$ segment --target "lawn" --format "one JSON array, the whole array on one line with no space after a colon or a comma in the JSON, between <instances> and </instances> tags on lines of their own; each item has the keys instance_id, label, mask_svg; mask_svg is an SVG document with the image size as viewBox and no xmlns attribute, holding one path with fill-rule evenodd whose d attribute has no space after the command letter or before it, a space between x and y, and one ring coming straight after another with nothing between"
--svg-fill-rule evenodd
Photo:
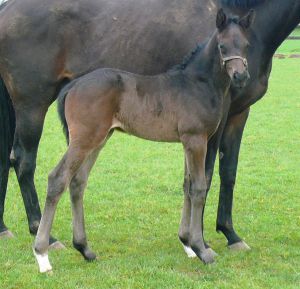
<instances>
[{"instance_id":1,"label":"lawn","mask_svg":"<svg viewBox=\"0 0 300 289\"><path fill-rule=\"evenodd\" d=\"M54 269L53 276L39 274L31 249L33 239L28 233L25 213L16 179L12 172L9 182L5 219L8 226L15 234L15 238L8 240L0 240L0 288L51 288L55 289L72 288L148 288L162 289L179 288L208 288L253 289L257 288L300 289L300 174L299 170L300 156L299 152L300 144L300 59L275 59L268 94L252 108L242 144L235 196L234 217L236 229L252 248L249 252L231 252L227 249L225 237L215 232L215 223L219 181L216 173L208 199L205 220L206 239L219 255L214 265L205 266L197 260L186 257L177 238L182 202L183 153L181 145L149 142L118 133L114 135L103 150L93 170L85 196L86 226L91 246L100 258L95 262L87 264L71 246L71 212L68 194L64 193L58 208L52 233L68 247L62 251L50 251L50 258ZM57 163L66 147L54 105L48 114L38 156L36 176L36 184L40 199L44 204L48 173Z\"/></svg>"}]
</instances>

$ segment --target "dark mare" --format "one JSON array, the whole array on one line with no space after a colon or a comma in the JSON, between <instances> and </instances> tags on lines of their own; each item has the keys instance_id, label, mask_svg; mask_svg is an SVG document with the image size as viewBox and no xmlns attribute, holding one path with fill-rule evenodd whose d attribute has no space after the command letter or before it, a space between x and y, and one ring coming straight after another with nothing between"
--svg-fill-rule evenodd
<instances>
[{"instance_id":1,"label":"dark mare","mask_svg":"<svg viewBox=\"0 0 300 289\"><path fill-rule=\"evenodd\" d=\"M212 33L214 25L211 15L216 13L217 0L157 0L147 1L133 0L127 1L93 0L10 0L0 12L0 73L11 96L16 114L16 131L14 141L14 165L21 189L28 218L31 233L36 233L41 215L33 180L37 150L42 130L45 115L49 106L55 99L62 86L72 79L99 67L113 67L137 73L154 74L165 71L175 64L195 46L198 40L202 40ZM249 112L249 107L266 93L274 52L300 21L300 0L222 0L224 8L237 14L243 14L250 7L256 7L256 16L249 38L251 45L248 56L251 79L248 85L243 89L230 88L231 105L227 120L223 122L209 144L206 162L206 171L209 190L217 149L220 153L220 167L219 172L221 180L217 225L217 230L225 234L230 248L244 249L248 247L235 232L232 221L232 202L240 145L244 128ZM0 216L2 218L6 184L0 186ZM9 126L0 131L1 153L7 154L10 148L1 142ZM1 219L0 231L7 231ZM185 190L189 187L188 179L184 179ZM1 178L6 182L6 168ZM1 118L8 116L6 112Z\"/></svg>"},{"instance_id":2,"label":"dark mare","mask_svg":"<svg viewBox=\"0 0 300 289\"><path fill-rule=\"evenodd\" d=\"M204 263L211 263L214 259L214 253L210 248L206 248L203 238L203 212L207 190L205 164L208 140L214 135L224 115L227 115L230 103L228 92L231 84L238 89L244 88L249 78L248 67L246 57L249 44L246 37L246 33L253 19L253 10L243 17L228 18L221 8L218 12L216 22L217 30L204 46L199 46L185 63L165 73L153 76L144 76L114 69L98 69L74 80L64 88L58 97L60 115L69 133L69 148L57 166L50 174L48 180L48 189L45 208L38 231L34 248L34 252L39 264L40 272L46 272L52 269L48 259L49 236L57 204L64 190L69 186L73 213L73 245L89 261L97 257L88 247L85 230L83 208L83 195L89 174L100 151L115 129L152 141L179 142L183 144L185 155L185 167L191 187L186 191L179 236L185 246L191 248Z\"/></svg>"}]
</instances>

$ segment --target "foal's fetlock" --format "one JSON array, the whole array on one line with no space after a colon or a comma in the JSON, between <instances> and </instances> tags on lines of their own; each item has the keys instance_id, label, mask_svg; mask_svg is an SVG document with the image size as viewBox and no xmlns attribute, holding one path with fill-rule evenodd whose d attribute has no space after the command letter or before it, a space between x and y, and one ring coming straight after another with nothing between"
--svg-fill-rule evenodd
<instances>
[{"instance_id":1,"label":"foal's fetlock","mask_svg":"<svg viewBox=\"0 0 300 289\"><path fill-rule=\"evenodd\" d=\"M96 254L91 251L88 247L86 243L79 243L73 240L73 244L74 248L80 252L86 261L92 261L96 259Z\"/></svg>"},{"instance_id":2,"label":"foal's fetlock","mask_svg":"<svg viewBox=\"0 0 300 289\"><path fill-rule=\"evenodd\" d=\"M189 243L189 234L185 233L183 233L179 232L178 235L178 237L181 242L184 246L190 246Z\"/></svg>"}]
</instances>

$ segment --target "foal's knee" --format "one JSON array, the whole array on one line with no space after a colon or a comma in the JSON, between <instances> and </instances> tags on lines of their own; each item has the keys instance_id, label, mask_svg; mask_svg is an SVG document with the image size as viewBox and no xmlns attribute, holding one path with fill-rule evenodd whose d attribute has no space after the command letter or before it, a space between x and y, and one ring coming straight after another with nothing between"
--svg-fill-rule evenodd
<instances>
[{"instance_id":1,"label":"foal's knee","mask_svg":"<svg viewBox=\"0 0 300 289\"><path fill-rule=\"evenodd\" d=\"M193 183L189 192L189 197L190 195L191 200L194 204L198 204L200 205L204 204L206 196L207 188L207 186L203 185L198 185Z\"/></svg>"}]
</instances>

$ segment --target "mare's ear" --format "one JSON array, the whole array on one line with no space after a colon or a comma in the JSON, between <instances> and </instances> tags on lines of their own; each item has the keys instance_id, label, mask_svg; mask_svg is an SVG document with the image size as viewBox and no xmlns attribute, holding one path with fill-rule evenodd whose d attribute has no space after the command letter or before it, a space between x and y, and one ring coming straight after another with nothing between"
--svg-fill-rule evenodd
<instances>
[{"instance_id":1,"label":"mare's ear","mask_svg":"<svg viewBox=\"0 0 300 289\"><path fill-rule=\"evenodd\" d=\"M227 18L226 14L225 14L223 9L222 8L220 9L219 10L217 14L216 21L216 27L219 29L217 30L221 30L225 28L227 23Z\"/></svg>"},{"instance_id":2,"label":"mare's ear","mask_svg":"<svg viewBox=\"0 0 300 289\"><path fill-rule=\"evenodd\" d=\"M255 16L255 12L252 8L247 14L248 15L246 15L239 20L239 24L242 28L247 29L251 26L254 20Z\"/></svg>"}]
</instances>

